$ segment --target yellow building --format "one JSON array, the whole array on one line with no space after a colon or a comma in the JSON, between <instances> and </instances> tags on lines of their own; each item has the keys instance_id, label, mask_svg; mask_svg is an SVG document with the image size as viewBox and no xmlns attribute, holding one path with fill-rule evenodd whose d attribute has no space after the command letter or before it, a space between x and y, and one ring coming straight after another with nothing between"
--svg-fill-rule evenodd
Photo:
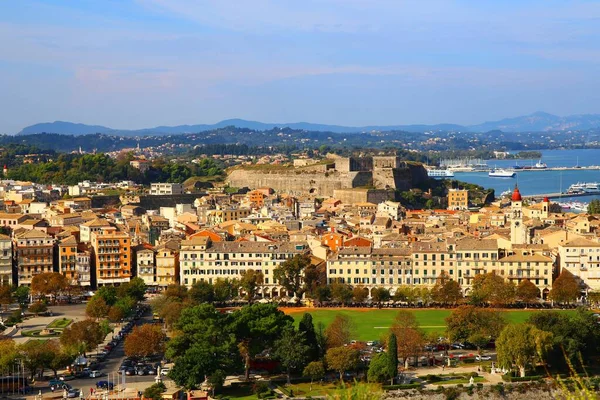
<instances>
[{"instance_id":1,"label":"yellow building","mask_svg":"<svg viewBox=\"0 0 600 400\"><path fill-rule=\"evenodd\" d=\"M131 240L128 234L121 232L105 233L101 231L91 233L91 244L94 251L97 286L116 286L129 281L132 275L131 244Z\"/></svg>"},{"instance_id":2,"label":"yellow building","mask_svg":"<svg viewBox=\"0 0 600 400\"><path fill-rule=\"evenodd\" d=\"M448 196L448 210L468 210L468 190L462 189L449 189Z\"/></svg>"},{"instance_id":3,"label":"yellow building","mask_svg":"<svg viewBox=\"0 0 600 400\"><path fill-rule=\"evenodd\" d=\"M169 285L178 283L179 277L179 244L175 241L170 241L156 246L156 283L160 288L165 289Z\"/></svg>"}]
</instances>

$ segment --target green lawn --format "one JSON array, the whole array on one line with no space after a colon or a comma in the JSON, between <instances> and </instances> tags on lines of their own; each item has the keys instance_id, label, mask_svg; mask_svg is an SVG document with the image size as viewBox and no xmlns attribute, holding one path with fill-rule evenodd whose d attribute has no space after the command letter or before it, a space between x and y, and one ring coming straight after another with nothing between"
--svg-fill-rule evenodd
<instances>
[{"instance_id":1,"label":"green lawn","mask_svg":"<svg viewBox=\"0 0 600 400\"><path fill-rule=\"evenodd\" d=\"M48 323L47 328L52 329L63 329L67 327L72 321L71 319L63 318L58 318L60 319L56 319L49 324Z\"/></svg>"},{"instance_id":2,"label":"green lawn","mask_svg":"<svg viewBox=\"0 0 600 400\"><path fill-rule=\"evenodd\" d=\"M371 309L366 311L349 309L313 309L309 311L312 315L314 324L321 322L326 326L339 314L346 315L354 321L356 326L356 340L377 340L381 339L383 335L386 335L400 309ZM439 332L441 335L445 329L445 318L450 315L451 310L441 309L411 309L410 311L414 313L421 328L427 332ZM546 311L520 310L501 311L509 323L521 323L527 320L528 317L534 313ZM304 312L295 312L290 314L297 322L301 319ZM571 311L559 311L562 312L573 312Z\"/></svg>"},{"instance_id":3,"label":"green lawn","mask_svg":"<svg viewBox=\"0 0 600 400\"><path fill-rule=\"evenodd\" d=\"M342 392L349 389L344 389L339 386L339 382L333 382L323 383L315 382L311 385L310 383L301 383L289 385L290 386L284 385L283 388L284 393L291 390L294 396L299 397L305 397L326 396L335 398L336 397L343 397ZM377 384L363 384L363 390L367 390L373 392L377 392L381 390L381 385Z\"/></svg>"}]
</instances>

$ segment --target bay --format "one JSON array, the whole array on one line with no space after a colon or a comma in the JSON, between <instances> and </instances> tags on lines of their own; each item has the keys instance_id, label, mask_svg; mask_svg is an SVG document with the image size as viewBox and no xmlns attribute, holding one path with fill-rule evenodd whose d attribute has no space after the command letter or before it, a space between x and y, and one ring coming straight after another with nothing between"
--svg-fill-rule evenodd
<instances>
[{"instance_id":1,"label":"bay","mask_svg":"<svg viewBox=\"0 0 600 400\"><path fill-rule=\"evenodd\" d=\"M514 189L515 184L518 184L521 193L525 195L565 192L570 185L580 182L600 182L600 170L572 169L574 170L540 170L532 171L516 170L515 178L495 178L489 177L487 172L455 172L455 179L494 189L497 197L504 191ZM574 167L578 165L582 167L600 165L600 150L590 149L581 150L542 150L542 162L546 163L548 167ZM526 166L534 165L539 159L523 160L495 160L486 160L488 166L493 167L509 169L515 165ZM578 201L587 202L594 198L600 198L599 194L593 196L577 197ZM565 200L572 199L568 196L564 196Z\"/></svg>"}]
</instances>

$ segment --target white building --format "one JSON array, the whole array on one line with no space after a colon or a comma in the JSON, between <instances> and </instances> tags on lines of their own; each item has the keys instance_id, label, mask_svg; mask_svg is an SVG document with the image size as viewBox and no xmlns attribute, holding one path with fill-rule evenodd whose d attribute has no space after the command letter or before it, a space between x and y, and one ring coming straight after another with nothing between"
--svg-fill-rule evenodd
<instances>
[{"instance_id":1,"label":"white building","mask_svg":"<svg viewBox=\"0 0 600 400\"><path fill-rule=\"evenodd\" d=\"M0 235L0 285L12 285L13 281L12 274L13 271L12 266L12 242L10 237L5 235Z\"/></svg>"},{"instance_id":2,"label":"white building","mask_svg":"<svg viewBox=\"0 0 600 400\"><path fill-rule=\"evenodd\" d=\"M184 193L183 185L179 183L151 183L150 195L175 195Z\"/></svg>"}]
</instances>

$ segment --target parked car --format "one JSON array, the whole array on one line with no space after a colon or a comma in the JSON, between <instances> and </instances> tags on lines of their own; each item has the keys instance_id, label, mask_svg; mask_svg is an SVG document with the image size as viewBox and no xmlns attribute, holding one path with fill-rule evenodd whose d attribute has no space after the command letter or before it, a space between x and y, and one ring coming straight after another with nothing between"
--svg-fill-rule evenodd
<instances>
[{"instance_id":1,"label":"parked car","mask_svg":"<svg viewBox=\"0 0 600 400\"><path fill-rule=\"evenodd\" d=\"M492 359L491 356L484 356L486 355L481 356L477 355L476 358L477 361L488 361Z\"/></svg>"},{"instance_id":2,"label":"parked car","mask_svg":"<svg viewBox=\"0 0 600 400\"><path fill-rule=\"evenodd\" d=\"M131 367L127 367L125 370L125 374L128 376L136 375L136 371L135 368Z\"/></svg>"},{"instance_id":3,"label":"parked car","mask_svg":"<svg viewBox=\"0 0 600 400\"><path fill-rule=\"evenodd\" d=\"M98 378L104 375L101 371L96 370L92 370L94 371L91 371L89 377L92 378Z\"/></svg>"},{"instance_id":4,"label":"parked car","mask_svg":"<svg viewBox=\"0 0 600 400\"><path fill-rule=\"evenodd\" d=\"M100 389L107 389L111 390L114 388L114 384L111 382L103 380L104 381L99 381L96 383L96 387Z\"/></svg>"},{"instance_id":5,"label":"parked car","mask_svg":"<svg viewBox=\"0 0 600 400\"><path fill-rule=\"evenodd\" d=\"M67 392L67 398L73 398L80 397L80 390L78 389L69 389Z\"/></svg>"},{"instance_id":6,"label":"parked car","mask_svg":"<svg viewBox=\"0 0 600 400\"><path fill-rule=\"evenodd\" d=\"M163 376L167 376L170 370L169 368L164 368L162 369L161 370L161 375Z\"/></svg>"}]
</instances>

